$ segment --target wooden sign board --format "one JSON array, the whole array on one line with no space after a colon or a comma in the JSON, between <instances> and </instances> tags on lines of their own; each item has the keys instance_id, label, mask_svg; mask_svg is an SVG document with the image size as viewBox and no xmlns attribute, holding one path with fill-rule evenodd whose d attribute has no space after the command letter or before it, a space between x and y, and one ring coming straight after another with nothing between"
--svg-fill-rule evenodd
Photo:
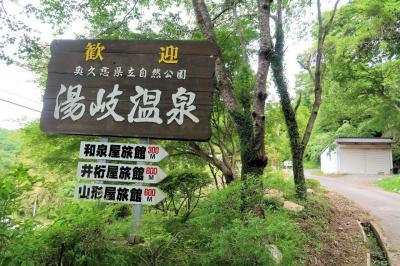
<instances>
[{"instance_id":1,"label":"wooden sign board","mask_svg":"<svg viewBox=\"0 0 400 266\"><path fill-rule=\"evenodd\" d=\"M56 40L51 43L51 58L48 68L48 77L41 120L41 129L51 134L70 134L171 139L205 141L211 137L210 120L214 87L214 73L216 48L208 41L160 41Z\"/></svg>"},{"instance_id":2,"label":"wooden sign board","mask_svg":"<svg viewBox=\"0 0 400 266\"><path fill-rule=\"evenodd\" d=\"M116 164L102 163L78 162L77 178L80 179L96 181L112 181L116 182L139 183L146 183L155 184L160 182L167 177L166 173L158 166L153 166L125 164Z\"/></svg>"},{"instance_id":3,"label":"wooden sign board","mask_svg":"<svg viewBox=\"0 0 400 266\"><path fill-rule=\"evenodd\" d=\"M168 154L166 150L158 145L131 144L127 143L120 143L98 142L90 142L82 141L80 145L80 158L85 159L94 159L126 161L147 162L158 162L168 156Z\"/></svg>"},{"instance_id":4,"label":"wooden sign board","mask_svg":"<svg viewBox=\"0 0 400 266\"><path fill-rule=\"evenodd\" d=\"M160 202L166 197L164 192L159 189L155 187L134 186L120 185L96 184L77 184L75 192L75 198L79 199L99 201L114 203L136 204L145 205L155 205Z\"/></svg>"}]
</instances>

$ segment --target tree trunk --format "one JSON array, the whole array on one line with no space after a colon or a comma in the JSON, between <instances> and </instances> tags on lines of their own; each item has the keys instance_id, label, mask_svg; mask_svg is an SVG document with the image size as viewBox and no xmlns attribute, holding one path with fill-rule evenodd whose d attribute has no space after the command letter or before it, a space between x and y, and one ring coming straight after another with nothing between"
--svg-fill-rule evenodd
<instances>
[{"instance_id":1,"label":"tree trunk","mask_svg":"<svg viewBox=\"0 0 400 266\"><path fill-rule=\"evenodd\" d=\"M212 149L212 156L209 155L208 152L204 151L197 143L193 142L189 142L189 146L193 153L214 166L219 169L222 173L225 179L225 183L228 184L232 182L235 178L233 166L225 163L225 162L229 161L225 159L221 161L216 158L215 154Z\"/></svg>"},{"instance_id":2,"label":"tree trunk","mask_svg":"<svg viewBox=\"0 0 400 266\"><path fill-rule=\"evenodd\" d=\"M332 14L326 27L323 24L320 0L317 0L318 22L318 43L315 70L313 75L310 65L306 67L314 81L314 95L315 97L313 105L302 140L300 140L300 136L299 129L295 115L295 111L292 106L288 91L287 83L284 76L283 59L284 61L284 37L282 17L282 0L277 0L276 40L275 52L272 61L272 68L276 85L280 96L281 105L288 131L290 140L293 162L293 168L294 180L296 188L296 193L299 198L306 198L306 191L303 161L304 153L310 138L318 113L321 104L322 90L321 78L322 80L321 66L323 51L325 37L331 26L335 15L338 4L340 0L336 0Z\"/></svg>"},{"instance_id":3,"label":"tree trunk","mask_svg":"<svg viewBox=\"0 0 400 266\"><path fill-rule=\"evenodd\" d=\"M221 48L218 43L214 30L214 27L204 0L192 0L193 5L199 27L207 40L215 44L217 48L216 69L217 85L220 90L223 101L233 120L240 139L242 166L242 179L244 179L249 175L262 175L267 163L267 157L265 153L264 136L265 107L266 91L266 81L271 58L272 44L272 40L270 34L270 29L269 20L271 4L272 0L260 0L258 3L258 11L260 30L260 46L258 67L253 99L253 113L248 110L242 110L233 92L233 86L228 74L225 64Z\"/></svg>"},{"instance_id":4,"label":"tree trunk","mask_svg":"<svg viewBox=\"0 0 400 266\"><path fill-rule=\"evenodd\" d=\"M303 153L300 149L296 149L293 153L292 159L293 161L293 170L294 180L297 197L301 198L305 198L307 193L306 188L304 172L303 161Z\"/></svg>"},{"instance_id":5,"label":"tree trunk","mask_svg":"<svg viewBox=\"0 0 400 266\"><path fill-rule=\"evenodd\" d=\"M224 104L234 122L240 141L242 168L241 173L241 177L244 187L242 191L243 211L251 209L255 215L261 218L265 217L264 216L262 205L263 195L262 176L268 161L265 151L265 142L264 138L265 124L265 101L267 97L266 91L268 70L271 62L272 50L272 39L270 33L270 28L269 19L272 0L257 0L258 8L259 30L260 34L258 58L258 67L256 77L256 83L253 96L253 105L251 109L250 102L246 105L240 106L237 99L233 93L234 89L225 64L221 48L218 43L214 30L214 26L204 0L192 0L192 2L199 26L206 39L217 46L216 71L217 85L220 90ZM249 93L253 88L248 88Z\"/></svg>"},{"instance_id":6,"label":"tree trunk","mask_svg":"<svg viewBox=\"0 0 400 266\"><path fill-rule=\"evenodd\" d=\"M308 120L306 128L303 137L302 144L305 149L310 139L313 128L320 108L322 97L322 73L321 69L325 39L332 25L334 17L336 13L337 7L340 1L341 0L336 0L334 6L333 11L326 26L324 26L322 14L321 9L321 5L320 0L317 0L318 28L318 39L316 55L315 71L314 76L309 65L306 70L308 71L314 82L314 100L310 116Z\"/></svg>"},{"instance_id":7,"label":"tree trunk","mask_svg":"<svg viewBox=\"0 0 400 266\"><path fill-rule=\"evenodd\" d=\"M283 112L288 130L293 161L294 184L295 183L297 197L302 198L306 198L305 180L304 176L303 161L304 148L300 139L299 129L294 110L291 104L290 95L289 97L287 82L284 75L284 69L283 65L284 57L284 36L282 20L282 4L281 0L277 0L277 5L276 37L275 52L272 58L272 68L274 79L280 98L281 107Z\"/></svg>"},{"instance_id":8,"label":"tree trunk","mask_svg":"<svg viewBox=\"0 0 400 266\"><path fill-rule=\"evenodd\" d=\"M251 115L253 130L253 141L252 139L253 149L251 156L253 159L249 168L254 170L256 174L262 174L264 169L267 165L268 159L265 152L265 103L267 96L266 88L267 86L267 77L271 61L273 48L272 39L270 32L270 12L272 0L260 0L258 3L258 17L260 33L258 60L258 64L256 76L256 83L253 98L253 111ZM259 172L260 168L262 172Z\"/></svg>"},{"instance_id":9,"label":"tree trunk","mask_svg":"<svg viewBox=\"0 0 400 266\"><path fill-rule=\"evenodd\" d=\"M239 137L240 141L241 163L242 161L241 175L241 179L244 180L246 179L248 175L254 175L258 176L262 175L265 167L267 163L267 157L259 157L257 153L257 142L253 134L253 128L252 121L249 115L244 114L236 112L234 112L231 114L233 118L235 122Z\"/></svg>"}]
</instances>

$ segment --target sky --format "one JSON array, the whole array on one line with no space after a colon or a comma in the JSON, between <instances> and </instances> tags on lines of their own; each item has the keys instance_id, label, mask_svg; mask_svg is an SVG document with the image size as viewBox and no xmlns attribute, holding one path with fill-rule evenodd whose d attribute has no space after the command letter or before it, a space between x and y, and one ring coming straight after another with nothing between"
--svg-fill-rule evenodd
<instances>
[{"instance_id":1,"label":"sky","mask_svg":"<svg viewBox=\"0 0 400 266\"><path fill-rule=\"evenodd\" d=\"M0 88L0 128L12 130L20 128L28 123L40 118L40 113L42 109L42 93L44 89L35 84L35 74L23 68L13 65L8 65L4 62L0 60L0 79L1 83ZM23 20L25 23L41 32L41 37L43 41L50 43L55 37L50 26L40 23L33 18L30 18L18 16L18 19ZM4 7L9 14L17 14L21 11L21 7L27 4L37 4L37 0L25 1L26 0L20 1L18 5L8 0L4 0ZM64 34L61 38L70 39L74 37L73 31L71 31ZM15 102L15 104L10 103L5 101ZM25 106L26 107L17 106L16 104ZM8 52L12 52L12 50L8 50Z\"/></svg>"},{"instance_id":2,"label":"sky","mask_svg":"<svg viewBox=\"0 0 400 266\"><path fill-rule=\"evenodd\" d=\"M0 89L0 127L12 130L23 127L27 123L39 118L42 107L42 101L41 96L43 89L34 84L35 74L15 65L7 65L0 60L0 78L1 82ZM291 90L293 90L295 81L295 76L301 69L296 61L297 55L312 45L310 38L300 41L291 37L286 42L288 46L286 52L285 60L286 66L286 72ZM32 18L24 18L24 21L41 32L41 39L49 43L56 37L66 39L73 39L76 32L71 29L83 27L73 27L61 36L54 36L50 27L39 22ZM15 4L6 0L4 5L8 13L16 14L21 10L21 6ZM278 101L278 96L270 87L269 96L269 100L274 102ZM315 16L310 8L310 14L304 15L311 20ZM329 0L327 5L323 6L323 9L331 8L333 6ZM28 1L34 5L36 1ZM342 0L342 4L348 1ZM5 102L10 101L16 104ZM23 105L24 107L17 105Z\"/></svg>"},{"instance_id":3,"label":"sky","mask_svg":"<svg viewBox=\"0 0 400 266\"><path fill-rule=\"evenodd\" d=\"M32 82L35 78L34 74L19 67L11 65L7 66L4 62L0 62L0 79L2 82L0 86L0 127L10 129L16 129L31 121L40 117L40 112L42 108L40 89ZM6 102L4 100L10 101L30 108L36 110L35 111Z\"/></svg>"}]
</instances>

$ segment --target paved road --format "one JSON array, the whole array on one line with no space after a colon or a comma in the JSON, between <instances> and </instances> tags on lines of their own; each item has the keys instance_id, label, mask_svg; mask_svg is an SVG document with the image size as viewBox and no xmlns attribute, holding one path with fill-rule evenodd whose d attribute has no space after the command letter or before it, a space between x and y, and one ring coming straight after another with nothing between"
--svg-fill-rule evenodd
<instances>
[{"instance_id":1,"label":"paved road","mask_svg":"<svg viewBox=\"0 0 400 266\"><path fill-rule=\"evenodd\" d=\"M307 171L306 174L307 178L313 178L319 180L321 184L347 197L366 209L370 211L371 214L377 217L376 221L383 231L384 234L389 243L389 247L388 248L392 258L398 262L394 265L400 265L400 194L383 191L383 190L374 186L372 183L383 176L371 175L348 175L337 177L323 177L315 174L311 171Z\"/></svg>"}]
</instances>

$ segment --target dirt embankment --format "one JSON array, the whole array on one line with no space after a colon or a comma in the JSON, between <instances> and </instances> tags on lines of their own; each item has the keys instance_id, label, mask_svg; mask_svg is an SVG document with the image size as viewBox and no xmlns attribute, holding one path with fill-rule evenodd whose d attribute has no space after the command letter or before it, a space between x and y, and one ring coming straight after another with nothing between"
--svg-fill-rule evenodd
<instances>
[{"instance_id":1,"label":"dirt embankment","mask_svg":"<svg viewBox=\"0 0 400 266\"><path fill-rule=\"evenodd\" d=\"M327 223L320 226L326 230L321 230L319 235L321 246L316 248L311 246L307 257L306 265L353 265L367 266L367 255L368 250L363 240L363 236L358 221L367 221L370 217L369 213L346 198L331 191L327 191L326 195L332 207L327 208L326 213Z\"/></svg>"}]
</instances>

